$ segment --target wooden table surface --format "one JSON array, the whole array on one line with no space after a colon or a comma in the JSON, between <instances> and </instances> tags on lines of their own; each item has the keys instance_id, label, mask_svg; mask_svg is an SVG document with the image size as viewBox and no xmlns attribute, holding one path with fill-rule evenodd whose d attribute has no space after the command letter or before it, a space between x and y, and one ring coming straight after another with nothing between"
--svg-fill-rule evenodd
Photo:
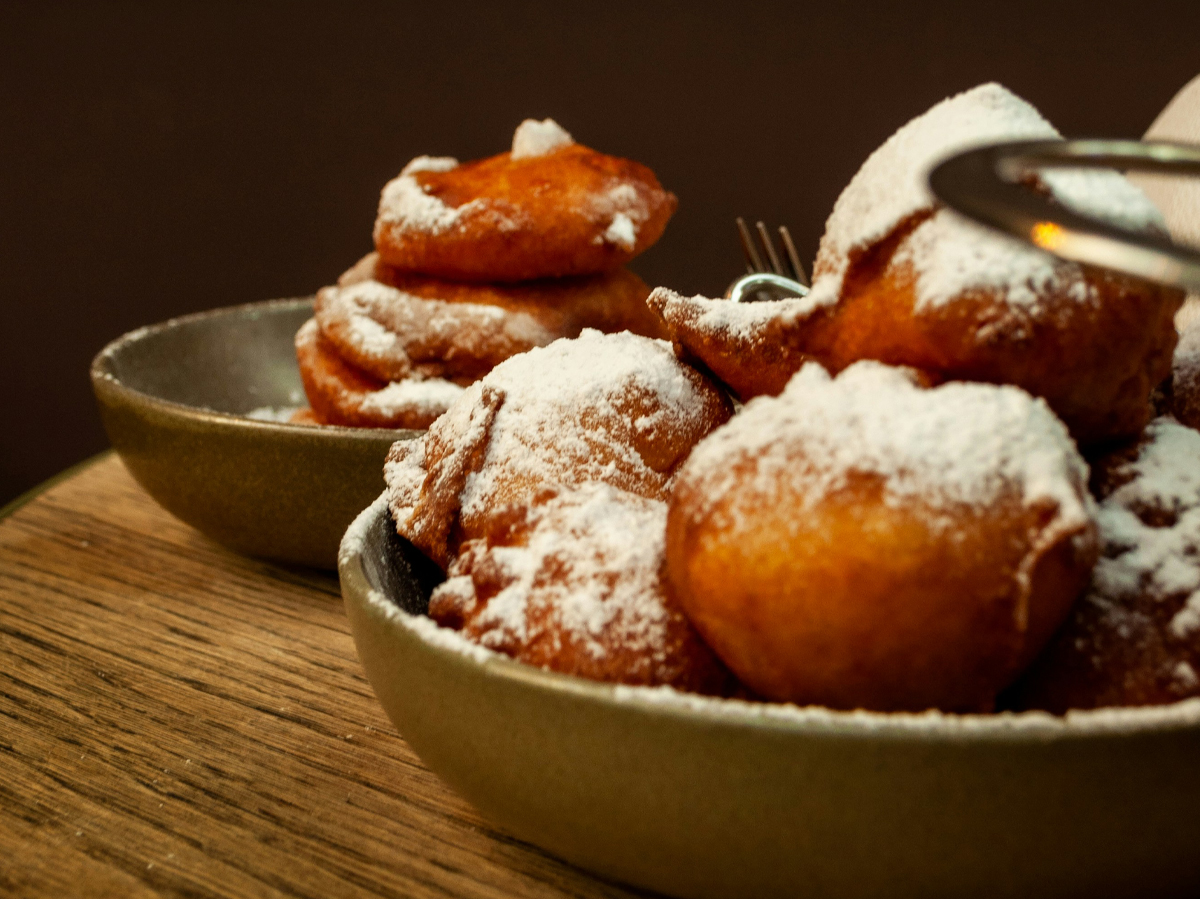
<instances>
[{"instance_id":1,"label":"wooden table surface","mask_svg":"<svg viewBox=\"0 0 1200 899\"><path fill-rule=\"evenodd\" d=\"M609 897L643 895L604 883L496 830L424 768L388 721L362 674L333 575L279 568L231 554L166 514L134 482L111 453L78 467L0 521L0 896L186 896Z\"/></svg>"}]
</instances>

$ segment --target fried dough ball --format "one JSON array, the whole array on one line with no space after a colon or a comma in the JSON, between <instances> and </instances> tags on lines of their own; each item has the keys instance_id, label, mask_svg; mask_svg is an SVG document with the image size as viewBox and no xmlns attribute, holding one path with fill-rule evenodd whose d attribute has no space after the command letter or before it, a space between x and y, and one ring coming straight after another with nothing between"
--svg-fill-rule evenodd
<instances>
[{"instance_id":1,"label":"fried dough ball","mask_svg":"<svg viewBox=\"0 0 1200 899\"><path fill-rule=\"evenodd\" d=\"M678 204L674 195L664 190L650 169L636 162L602 154L576 143L550 119L540 122L525 120L515 132L511 151L490 158L461 164L451 158L417 157L383 189L374 232L376 247L384 261L402 270L454 281L520 281L601 273L618 269L657 241Z\"/></svg>"},{"instance_id":2,"label":"fried dough ball","mask_svg":"<svg viewBox=\"0 0 1200 899\"><path fill-rule=\"evenodd\" d=\"M644 303L649 290L636 274L624 268L606 275L509 285L460 284L401 274L371 254L342 276L337 285L324 288L316 294L315 314L321 333L347 363L385 382L411 378L444 378L465 384L477 379L506 358L564 337L576 337L584 327L661 336L662 327Z\"/></svg>"},{"instance_id":3,"label":"fried dough ball","mask_svg":"<svg viewBox=\"0 0 1200 899\"><path fill-rule=\"evenodd\" d=\"M668 508L667 570L680 604L707 643L747 687L769 699L845 709L978 711L990 709L995 697L1040 650L1087 582L1097 552L1084 464L1062 423L1044 405L1017 388L958 383L923 390L902 370L862 361L833 379L816 363L804 366L778 398L758 398L698 445L678 474Z\"/></svg>"},{"instance_id":4,"label":"fried dough ball","mask_svg":"<svg viewBox=\"0 0 1200 899\"><path fill-rule=\"evenodd\" d=\"M448 569L449 578L432 592L428 614L442 626L454 628L472 641L532 665L601 681L650 686L665 684L697 693L724 693L732 684L728 672L701 640L678 607L662 574L666 504L596 482L577 487L549 489L525 506L511 507L495 518L485 536L467 541Z\"/></svg>"},{"instance_id":5,"label":"fried dough ball","mask_svg":"<svg viewBox=\"0 0 1200 899\"><path fill-rule=\"evenodd\" d=\"M1088 589L1044 651L1006 697L1005 704L1017 709L1042 709L1061 714L1070 709L1162 704L1200 695L1200 433L1165 417L1156 419L1134 446L1115 451L1094 463L1093 485L1101 500L1097 520L1103 550Z\"/></svg>"},{"instance_id":6,"label":"fried dough ball","mask_svg":"<svg viewBox=\"0 0 1200 899\"><path fill-rule=\"evenodd\" d=\"M434 378L427 379L415 377L389 383L357 369L345 362L331 342L323 336L315 319L309 319L297 333L295 340L298 365L305 391L310 403L314 420L325 424L372 428L425 428L438 418L463 391L462 387L450 381Z\"/></svg>"},{"instance_id":7,"label":"fried dough ball","mask_svg":"<svg viewBox=\"0 0 1200 899\"><path fill-rule=\"evenodd\" d=\"M657 298L675 340L721 375L743 397L777 391L789 368L813 358L835 372L862 358L926 370L933 380L964 380L1014 384L1046 399L1078 441L1085 444L1137 435L1151 417L1150 394L1169 372L1176 339L1173 318L1183 299L1182 292L1062 260L968 222L937 203L925 183L929 167L955 150L996 140L1054 138L1060 135L1027 103L995 84L981 86L941 103L903 127L868 159L835 203L814 267L814 288L806 298L773 304L778 314L738 303L714 313L715 301ZM1031 179L1031 186L1065 205L1147 231L1166 232L1162 216L1142 193L1117 173L1050 171ZM743 348L769 345L773 354L762 363Z\"/></svg>"},{"instance_id":8,"label":"fried dough ball","mask_svg":"<svg viewBox=\"0 0 1200 899\"><path fill-rule=\"evenodd\" d=\"M869 358L921 368L941 379L1012 383L1046 399L1082 445L1137 435L1151 416L1150 394L1169 373L1176 337L1173 320L1184 294L1099 269L1045 259L1045 277L1037 276L1031 263L1017 292L1022 295L1030 283L1038 284L1028 305L1013 302L1012 295L963 282L939 301L925 301L922 284L928 270L957 268L968 255L977 258L982 271L991 265L982 246L1000 240L960 221L948 210L940 210L898 241L892 254L858 265L846 280L837 309L827 328L817 328L806 345L813 354L836 370L857 359ZM979 246L969 251L966 233L975 231Z\"/></svg>"},{"instance_id":9,"label":"fried dough ball","mask_svg":"<svg viewBox=\"0 0 1200 899\"><path fill-rule=\"evenodd\" d=\"M485 536L504 505L525 506L546 487L601 482L650 499L665 500L673 473L703 436L731 416L729 397L703 375L678 361L669 344L626 333L606 335L587 329L577 339L562 339L505 361L466 391L420 440L395 443L384 468L391 508L399 532L445 569L463 541Z\"/></svg>"}]
</instances>

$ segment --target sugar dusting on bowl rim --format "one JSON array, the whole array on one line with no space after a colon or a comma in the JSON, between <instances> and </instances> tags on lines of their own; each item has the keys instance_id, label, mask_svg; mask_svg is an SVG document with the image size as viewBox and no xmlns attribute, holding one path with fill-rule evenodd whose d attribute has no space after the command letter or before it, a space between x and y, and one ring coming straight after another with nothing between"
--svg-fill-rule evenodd
<instances>
[{"instance_id":1,"label":"sugar dusting on bowl rim","mask_svg":"<svg viewBox=\"0 0 1200 899\"><path fill-rule=\"evenodd\" d=\"M425 616L410 614L369 582L359 560L366 550L368 530L388 511L386 491L358 515L344 535L338 552L339 570L355 565L367 588L364 601L389 624L398 625L434 649L447 652L479 665L488 675L517 680L555 692L567 692L601 703L628 707L645 714L668 714L680 717L819 735L872 738L936 737L952 741L1007 738L1041 740L1130 735L1200 726L1200 698L1186 699L1169 705L1075 710L1061 716L1039 711L959 714L938 711L902 712L843 711L819 707L704 696L682 692L668 686L646 687L596 682L530 666L478 645Z\"/></svg>"}]
</instances>

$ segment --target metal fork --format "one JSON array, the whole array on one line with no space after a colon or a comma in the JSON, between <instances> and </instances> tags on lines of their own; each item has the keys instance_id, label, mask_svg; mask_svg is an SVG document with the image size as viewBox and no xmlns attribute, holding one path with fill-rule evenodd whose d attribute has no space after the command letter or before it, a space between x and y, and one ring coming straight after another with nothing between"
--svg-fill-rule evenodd
<instances>
[{"instance_id":1,"label":"metal fork","mask_svg":"<svg viewBox=\"0 0 1200 899\"><path fill-rule=\"evenodd\" d=\"M762 249L761 254L744 219L738 216L736 222L740 240L746 260L747 274L736 280L726 292L726 297L734 302L765 301L807 296L809 289L808 280L789 232L785 225L778 228L783 254L778 253L768 230L762 220L755 223ZM769 262L769 266L763 262L764 256Z\"/></svg>"}]
</instances>

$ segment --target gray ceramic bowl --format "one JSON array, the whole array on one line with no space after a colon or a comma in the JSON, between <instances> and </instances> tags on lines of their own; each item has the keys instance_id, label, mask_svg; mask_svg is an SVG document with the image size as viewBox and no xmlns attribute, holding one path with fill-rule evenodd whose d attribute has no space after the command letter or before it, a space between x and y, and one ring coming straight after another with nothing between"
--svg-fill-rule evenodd
<instances>
[{"instance_id":1,"label":"gray ceramic bowl","mask_svg":"<svg viewBox=\"0 0 1200 899\"><path fill-rule=\"evenodd\" d=\"M471 646L421 615L439 573L410 544L396 536L382 500L356 519L342 542L339 568L346 607L366 676L396 727L429 767L482 812L513 834L603 876L682 897L1070 897L1195 896L1200 877L1200 699L1155 709L1076 713L1061 719L1039 713L970 716L852 713L691 697L665 689L614 687L535 669Z\"/></svg>"},{"instance_id":2,"label":"gray ceramic bowl","mask_svg":"<svg viewBox=\"0 0 1200 899\"><path fill-rule=\"evenodd\" d=\"M238 552L284 562L328 568L335 566L338 542L353 517L382 490L382 463L392 442L421 432L298 425L245 417L251 410L305 405L293 342L295 332L312 313L311 298L271 301L189 315L129 333L106 346L92 362L91 379L108 436L131 474L162 507L204 534Z\"/></svg>"}]
</instances>

